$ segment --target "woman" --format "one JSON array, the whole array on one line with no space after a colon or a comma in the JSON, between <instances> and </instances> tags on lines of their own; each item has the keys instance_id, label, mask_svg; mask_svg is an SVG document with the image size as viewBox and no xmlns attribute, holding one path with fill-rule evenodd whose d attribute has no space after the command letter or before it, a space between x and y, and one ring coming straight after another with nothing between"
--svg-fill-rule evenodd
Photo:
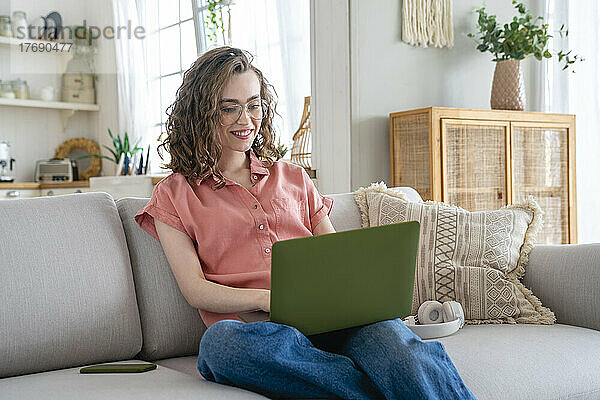
<instances>
[{"instance_id":1,"label":"woman","mask_svg":"<svg viewBox=\"0 0 600 400\"><path fill-rule=\"evenodd\" d=\"M319 398L336 397L349 399L398 398L432 399L475 398L463 382L440 342L422 342L398 319L306 337L293 327L270 322L243 323L236 318L236 313L257 309L268 312L270 307L270 253L272 244L279 240L336 232L328 216L334 200L319 193L302 167L271 159L278 153L273 143L272 119L276 106L271 86L242 50L230 47L221 47L206 52L186 72L167 120L167 137L161 146L169 151L172 160L166 165L174 172L157 184L149 203L134 216L140 226L160 241L182 294L193 308L197 308L207 327L199 347L198 369L206 380L233 385L273 397Z\"/></svg>"}]
</instances>

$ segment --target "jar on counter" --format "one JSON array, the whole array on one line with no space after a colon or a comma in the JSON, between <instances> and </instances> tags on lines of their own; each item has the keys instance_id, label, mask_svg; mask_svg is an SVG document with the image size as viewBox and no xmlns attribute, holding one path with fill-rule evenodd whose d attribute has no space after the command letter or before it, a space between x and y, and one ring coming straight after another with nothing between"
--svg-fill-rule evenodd
<instances>
[{"instance_id":1,"label":"jar on counter","mask_svg":"<svg viewBox=\"0 0 600 400\"><path fill-rule=\"evenodd\" d=\"M16 99L15 98L15 94L9 81L1 81L0 79L0 98Z\"/></svg>"},{"instance_id":2,"label":"jar on counter","mask_svg":"<svg viewBox=\"0 0 600 400\"><path fill-rule=\"evenodd\" d=\"M19 77L18 79L11 81L11 86L16 98L19 99L29 99L29 88L26 81L22 80Z\"/></svg>"},{"instance_id":3,"label":"jar on counter","mask_svg":"<svg viewBox=\"0 0 600 400\"><path fill-rule=\"evenodd\" d=\"M0 15L0 36L11 37L12 35L11 25L11 21L10 16L4 15Z\"/></svg>"},{"instance_id":4,"label":"jar on counter","mask_svg":"<svg viewBox=\"0 0 600 400\"><path fill-rule=\"evenodd\" d=\"M28 36L28 26L26 18L26 13L23 11L14 11L12 15L12 19L11 23L12 27L12 36L16 38L22 39L26 39Z\"/></svg>"}]
</instances>

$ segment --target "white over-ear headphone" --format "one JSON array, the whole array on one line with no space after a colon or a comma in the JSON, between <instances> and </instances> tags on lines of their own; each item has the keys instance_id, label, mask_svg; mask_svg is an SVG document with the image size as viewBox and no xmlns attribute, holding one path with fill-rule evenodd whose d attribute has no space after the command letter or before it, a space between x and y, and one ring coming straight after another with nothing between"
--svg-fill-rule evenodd
<instances>
[{"instance_id":1,"label":"white over-ear headphone","mask_svg":"<svg viewBox=\"0 0 600 400\"><path fill-rule=\"evenodd\" d=\"M409 316L403 319L406 326L422 339L428 339L446 336L454 333L464 326L464 312L460 303L456 301L447 301L442 304L438 301L425 301L419 308L417 316Z\"/></svg>"}]
</instances>

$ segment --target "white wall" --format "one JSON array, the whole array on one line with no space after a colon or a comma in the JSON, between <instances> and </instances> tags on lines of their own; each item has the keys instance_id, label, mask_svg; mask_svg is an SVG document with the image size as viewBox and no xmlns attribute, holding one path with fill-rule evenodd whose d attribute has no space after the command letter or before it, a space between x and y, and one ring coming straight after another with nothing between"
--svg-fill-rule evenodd
<instances>
[{"instance_id":1,"label":"white wall","mask_svg":"<svg viewBox=\"0 0 600 400\"><path fill-rule=\"evenodd\" d=\"M115 46L114 39L100 38L98 42L98 53L96 63L98 78L96 85L96 98L101 110L93 115L91 127L94 133L94 139L101 147L102 155L113 156L101 145L105 145L112 149L113 145L107 130L109 127L114 134L120 133L122 137L124 133L119 132L118 121L117 84ZM98 0L96 1L86 1L86 15L91 16L88 20L92 20L94 25L102 27L107 26L113 26L112 0ZM116 164L103 158L101 176L114 175Z\"/></svg>"},{"instance_id":2,"label":"white wall","mask_svg":"<svg viewBox=\"0 0 600 400\"><path fill-rule=\"evenodd\" d=\"M348 0L310 0L311 46L311 125L313 153L312 167L317 170L318 189L323 193L341 193L349 191L351 182L351 100L349 30L349 7Z\"/></svg>"},{"instance_id":3,"label":"white wall","mask_svg":"<svg viewBox=\"0 0 600 400\"><path fill-rule=\"evenodd\" d=\"M99 74L97 85L97 102L100 106L100 112L77 112L70 118L64 131L62 129L61 113L57 110L0 106L0 140L7 140L11 143L12 155L16 160L16 181L33 181L36 161L53 157L55 149L65 140L76 137L84 137L94 140L100 144L110 144L104 137L108 138L106 127L116 127L116 81L114 77L114 44L108 40L99 40L98 45L97 65ZM0 15L12 15L13 11L20 10L25 11L29 22L37 16L46 15L52 11L58 11L63 19L63 25L73 25L82 24L85 19L87 24L101 26L112 23L111 0L102 0L95 2L84 2L75 0L17 1L0 0ZM56 100L60 100L61 90L61 64L59 56L53 55L29 54L23 59L15 57L15 50L0 46L0 80L21 78L27 80L32 96L36 95L40 87L50 85L55 87ZM80 165L85 169L89 163L83 160ZM109 164L108 168L112 174L113 169Z\"/></svg>"},{"instance_id":4,"label":"white wall","mask_svg":"<svg viewBox=\"0 0 600 400\"><path fill-rule=\"evenodd\" d=\"M475 32L476 15L472 11L483 3L478 0L457 0L453 2L455 43L453 48L415 48L401 41L401 0L380 0L374 1L350 0L350 31L352 118L351 190L382 180L390 185L389 124L389 113L422 107L435 106L490 109L489 101L494 65L491 54L478 52L475 42L466 36L466 32ZM536 60L531 58L524 61L524 74L529 110L531 105L536 104L533 74ZM498 22L508 22L515 13L510 0L500 2L487 2L488 12L498 15ZM539 15L537 1L526 2L535 15Z\"/></svg>"}]
</instances>

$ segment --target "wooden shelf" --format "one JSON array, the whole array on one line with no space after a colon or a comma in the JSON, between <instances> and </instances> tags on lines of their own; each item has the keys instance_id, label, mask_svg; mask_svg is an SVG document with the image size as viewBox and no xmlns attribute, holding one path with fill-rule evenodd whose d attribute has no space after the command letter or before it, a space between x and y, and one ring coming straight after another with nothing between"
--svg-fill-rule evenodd
<instances>
[{"instance_id":1,"label":"wooden shelf","mask_svg":"<svg viewBox=\"0 0 600 400\"><path fill-rule=\"evenodd\" d=\"M99 107L97 104L77 103L50 101L27 99L14 99L0 98L0 105L5 106L27 107L36 108L42 108L63 110L84 111L99 111Z\"/></svg>"},{"instance_id":2,"label":"wooden shelf","mask_svg":"<svg viewBox=\"0 0 600 400\"><path fill-rule=\"evenodd\" d=\"M100 107L96 104L76 103L50 101L23 99L14 99L0 98L0 106L24 107L31 108L52 109L61 111L62 126L64 131L68 119L73 115L75 111L99 111Z\"/></svg>"},{"instance_id":3,"label":"wooden shelf","mask_svg":"<svg viewBox=\"0 0 600 400\"><path fill-rule=\"evenodd\" d=\"M14 99L0 98L0 106L6 106L53 109L61 111L63 131L65 129L67 121L76 111L99 111L99 106L96 104L74 103L55 101L49 101L25 99ZM66 66L72 57L73 52L71 47L72 43L66 42L16 38L0 36L0 47L6 47L16 49L22 44L54 45L58 45L58 50L50 51L40 51L34 52L30 50L27 54L52 54L62 56L63 70L65 70ZM95 54L97 49L90 47ZM69 45L63 50L63 45Z\"/></svg>"}]
</instances>

